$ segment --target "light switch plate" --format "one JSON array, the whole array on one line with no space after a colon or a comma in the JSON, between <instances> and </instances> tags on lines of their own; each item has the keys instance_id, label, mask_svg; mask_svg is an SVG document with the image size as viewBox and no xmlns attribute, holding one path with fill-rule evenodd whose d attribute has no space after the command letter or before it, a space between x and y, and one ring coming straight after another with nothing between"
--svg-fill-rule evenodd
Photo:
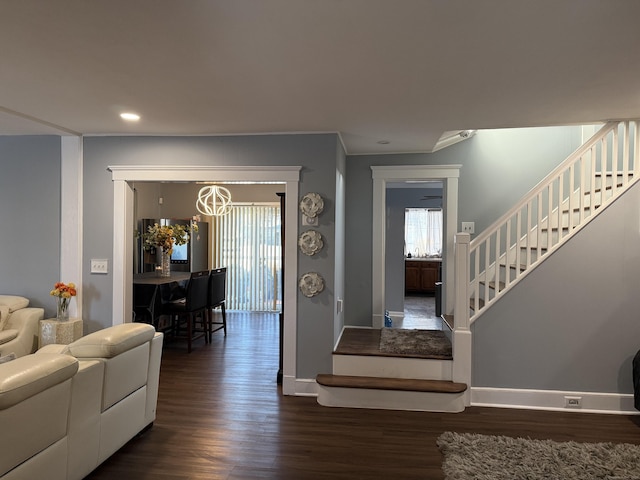
<instances>
[{"instance_id":1,"label":"light switch plate","mask_svg":"<svg viewBox=\"0 0 640 480\"><path fill-rule=\"evenodd\" d=\"M107 274L108 272L108 259L91 259L91 273L103 274Z\"/></svg>"}]
</instances>

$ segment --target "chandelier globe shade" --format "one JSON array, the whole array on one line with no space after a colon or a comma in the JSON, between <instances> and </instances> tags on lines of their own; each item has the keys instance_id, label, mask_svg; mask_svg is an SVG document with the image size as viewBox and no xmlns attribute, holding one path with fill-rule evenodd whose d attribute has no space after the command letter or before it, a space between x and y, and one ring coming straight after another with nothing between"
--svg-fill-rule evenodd
<instances>
[{"instance_id":1,"label":"chandelier globe shade","mask_svg":"<svg viewBox=\"0 0 640 480\"><path fill-rule=\"evenodd\" d=\"M196 207L201 214L209 216L222 216L228 214L232 209L231 195L228 189L217 185L210 185L201 188L199 192Z\"/></svg>"}]
</instances>

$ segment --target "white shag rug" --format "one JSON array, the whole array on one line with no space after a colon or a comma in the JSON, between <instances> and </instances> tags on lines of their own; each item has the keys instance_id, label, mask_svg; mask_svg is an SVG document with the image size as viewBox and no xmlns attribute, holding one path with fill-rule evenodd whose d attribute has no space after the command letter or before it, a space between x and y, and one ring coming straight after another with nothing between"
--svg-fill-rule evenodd
<instances>
[{"instance_id":1,"label":"white shag rug","mask_svg":"<svg viewBox=\"0 0 640 480\"><path fill-rule=\"evenodd\" d=\"M536 440L476 434L462 434L451 432L446 432L437 439L437 444L444 456L443 467L446 480L548 480L552 479L565 480L640 480L640 446L630 444L557 442L549 440Z\"/></svg>"}]
</instances>

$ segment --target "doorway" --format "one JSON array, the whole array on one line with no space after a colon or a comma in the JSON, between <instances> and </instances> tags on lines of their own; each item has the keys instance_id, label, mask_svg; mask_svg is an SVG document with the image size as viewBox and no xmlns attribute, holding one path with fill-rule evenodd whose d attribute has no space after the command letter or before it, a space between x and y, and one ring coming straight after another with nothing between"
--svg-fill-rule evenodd
<instances>
[{"instance_id":1,"label":"doorway","mask_svg":"<svg viewBox=\"0 0 640 480\"><path fill-rule=\"evenodd\" d=\"M453 260L454 244L454 236L457 228L458 192L458 181L461 165L443 165L439 166L425 165L407 165L403 166L372 166L373 190L373 241L372 264L373 275L372 286L372 328L379 328L383 327L386 308L386 249L387 223L386 204L387 184L412 181L419 181L438 180L442 182L443 189L444 229L444 242L442 256L442 313L449 313L453 308L453 288L446 288L449 278L453 286L454 268Z\"/></svg>"},{"instance_id":2,"label":"doorway","mask_svg":"<svg viewBox=\"0 0 640 480\"><path fill-rule=\"evenodd\" d=\"M437 287L441 279L443 240L443 182L439 180L413 180L409 182L388 182L386 188L386 209L387 219L385 245L386 280L385 297L385 308L389 311L392 321L392 326L397 328L438 330L442 328L442 319L436 312L436 296L441 289Z\"/></svg>"},{"instance_id":3,"label":"doorway","mask_svg":"<svg viewBox=\"0 0 640 480\"><path fill-rule=\"evenodd\" d=\"M130 322L132 314L133 244L130 240L133 236L133 194L132 183L139 181L168 181L195 182L199 181L250 182L267 182L284 184L286 194L286 223L291 226L285 232L284 255L288 266L284 277L284 293L285 303L283 353L283 395L296 395L296 366L297 308L296 304L297 278L297 243L298 229L296 200L299 192L300 167L251 167L250 169L237 167L199 166L138 166L120 165L108 168L112 174L114 199L113 278L113 323Z\"/></svg>"}]
</instances>

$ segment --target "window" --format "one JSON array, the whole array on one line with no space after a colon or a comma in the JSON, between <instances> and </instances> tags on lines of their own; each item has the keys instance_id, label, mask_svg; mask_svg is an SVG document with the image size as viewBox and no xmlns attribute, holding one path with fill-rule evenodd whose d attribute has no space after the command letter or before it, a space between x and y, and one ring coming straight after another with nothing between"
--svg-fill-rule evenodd
<instances>
[{"instance_id":1,"label":"window","mask_svg":"<svg viewBox=\"0 0 640 480\"><path fill-rule=\"evenodd\" d=\"M442 256L443 220L442 209L420 208L405 208L405 256L419 257Z\"/></svg>"},{"instance_id":2,"label":"window","mask_svg":"<svg viewBox=\"0 0 640 480\"><path fill-rule=\"evenodd\" d=\"M258 311L279 311L281 307L281 240L280 235L281 225L279 204L254 204L250 205L234 204L230 213L221 217L213 217L213 251L214 265L227 268L226 308L235 310Z\"/></svg>"}]
</instances>

